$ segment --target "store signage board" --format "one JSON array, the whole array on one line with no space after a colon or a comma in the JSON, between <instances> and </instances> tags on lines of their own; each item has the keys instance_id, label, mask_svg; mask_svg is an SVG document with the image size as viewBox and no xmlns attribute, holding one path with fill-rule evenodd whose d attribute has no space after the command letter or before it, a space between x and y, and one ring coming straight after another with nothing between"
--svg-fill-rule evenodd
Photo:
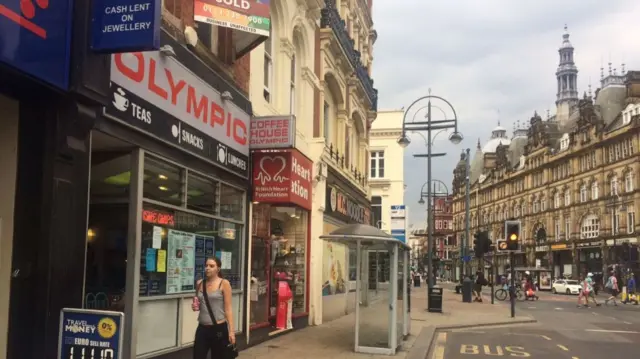
<instances>
[{"instance_id":1,"label":"store signage board","mask_svg":"<svg viewBox=\"0 0 640 359\"><path fill-rule=\"evenodd\" d=\"M331 186L327 186L327 199L325 209L325 211L347 222L354 222L364 224L371 224L371 212L369 208L359 204L337 188Z\"/></svg>"},{"instance_id":2,"label":"store signage board","mask_svg":"<svg viewBox=\"0 0 640 359\"><path fill-rule=\"evenodd\" d=\"M253 165L253 201L272 204L295 204L309 211L312 207L312 179L313 163L296 149L287 150L258 152L252 153Z\"/></svg>"},{"instance_id":3,"label":"store signage board","mask_svg":"<svg viewBox=\"0 0 640 359\"><path fill-rule=\"evenodd\" d=\"M92 7L91 48L95 52L110 53L159 50L160 46L161 0L93 0Z\"/></svg>"},{"instance_id":4,"label":"store signage board","mask_svg":"<svg viewBox=\"0 0 640 359\"><path fill-rule=\"evenodd\" d=\"M406 213L408 209L405 205L392 205L390 209L391 221L390 225L391 229L391 235L396 239L401 242L406 243Z\"/></svg>"},{"instance_id":5,"label":"store signage board","mask_svg":"<svg viewBox=\"0 0 640 359\"><path fill-rule=\"evenodd\" d=\"M71 27L72 0L44 1L31 1L27 3L31 6L22 6L27 1L15 0L1 0L0 5L0 62L5 63L14 68L64 91L68 90L69 86L70 51L72 26Z\"/></svg>"},{"instance_id":6,"label":"store signage board","mask_svg":"<svg viewBox=\"0 0 640 359\"><path fill-rule=\"evenodd\" d=\"M147 134L154 136L188 152L192 153L245 178L249 177L249 115L240 109L230 101L223 101L219 93L172 58L164 57L157 52L117 54L112 56L111 77L111 100L105 109L105 114L109 117L123 122Z\"/></svg>"},{"instance_id":7,"label":"store signage board","mask_svg":"<svg viewBox=\"0 0 640 359\"><path fill-rule=\"evenodd\" d=\"M263 36L270 36L270 0L194 0L194 20L197 21L241 31L252 34Z\"/></svg>"},{"instance_id":8,"label":"store signage board","mask_svg":"<svg viewBox=\"0 0 640 359\"><path fill-rule=\"evenodd\" d=\"M252 117L251 121L250 130L250 149L265 149L288 148L295 147L295 138L296 134L295 121L295 116L291 115L283 116Z\"/></svg>"},{"instance_id":9,"label":"store signage board","mask_svg":"<svg viewBox=\"0 0 640 359\"><path fill-rule=\"evenodd\" d=\"M125 321L124 314L120 312L67 308L61 309L58 345L58 359L83 359L100 358L123 359L122 353L124 336L123 332Z\"/></svg>"}]
</instances>

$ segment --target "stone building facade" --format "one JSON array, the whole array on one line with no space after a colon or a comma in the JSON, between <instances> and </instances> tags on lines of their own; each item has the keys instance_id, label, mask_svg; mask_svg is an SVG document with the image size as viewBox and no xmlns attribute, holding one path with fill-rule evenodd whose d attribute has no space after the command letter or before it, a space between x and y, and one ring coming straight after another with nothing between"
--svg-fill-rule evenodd
<instances>
[{"instance_id":1,"label":"stone building facade","mask_svg":"<svg viewBox=\"0 0 640 359\"><path fill-rule=\"evenodd\" d=\"M511 138L504 139L507 131L500 127L494 129L490 145L479 146L471 162L470 218L471 248L474 232L487 229L493 241L504 238L504 220L517 219L522 221L523 251L514 255L515 267L548 270L553 278L568 277L576 278L588 272L599 275L613 267L638 271L638 226L636 214L640 208L639 178L640 112L640 72L633 71L618 73L609 63L609 75L601 74L601 87L592 94L591 89L579 99L576 87L577 70L573 61L573 49L568 36L566 32L559 52L560 60L557 75L558 86L556 115L543 118L535 112L526 126L517 126ZM454 228L459 239L465 235L465 161L462 157L454 172L453 191ZM498 254L492 257L499 273L504 273L508 263L506 254ZM476 260L471 263L473 268L484 266Z\"/></svg>"}]
</instances>

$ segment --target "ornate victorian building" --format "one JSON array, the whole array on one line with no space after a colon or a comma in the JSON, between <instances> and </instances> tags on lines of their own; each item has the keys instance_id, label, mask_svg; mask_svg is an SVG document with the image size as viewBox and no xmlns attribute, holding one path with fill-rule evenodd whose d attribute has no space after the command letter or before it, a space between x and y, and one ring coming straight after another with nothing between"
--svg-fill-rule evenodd
<instances>
[{"instance_id":1,"label":"ornate victorian building","mask_svg":"<svg viewBox=\"0 0 640 359\"><path fill-rule=\"evenodd\" d=\"M621 75L609 65L609 76L601 75L601 87L592 94L590 89L580 100L576 87L578 71L573 61L573 48L565 32L560 50L560 64L556 73L558 86L556 115L544 119L535 112L526 126L518 126L510 139L502 141L507 132L501 127L495 129L489 142L482 148L479 143L471 163L470 222L472 234L479 230L488 230L493 241L504 238L504 219L521 219L524 244L521 252L515 255L515 267L536 267L551 271L553 277L571 276L575 277L588 271L598 273L615 264L625 267L638 268L638 227L635 213L640 209L640 198L638 188L640 129L640 72L634 71L625 72L623 64ZM465 227L465 162L462 158L454 172L454 227L458 238L463 238ZM495 258L499 273L504 272L507 261L506 255L497 254Z\"/></svg>"}]
</instances>

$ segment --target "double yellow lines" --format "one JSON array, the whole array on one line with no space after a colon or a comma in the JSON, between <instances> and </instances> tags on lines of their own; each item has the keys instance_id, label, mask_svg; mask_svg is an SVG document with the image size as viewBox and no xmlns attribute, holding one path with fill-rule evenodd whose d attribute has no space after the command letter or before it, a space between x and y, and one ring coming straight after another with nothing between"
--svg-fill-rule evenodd
<instances>
[{"instance_id":1,"label":"double yellow lines","mask_svg":"<svg viewBox=\"0 0 640 359\"><path fill-rule=\"evenodd\" d=\"M447 339L447 333L445 332L440 332L437 336L435 343L432 359L444 359L446 345Z\"/></svg>"}]
</instances>

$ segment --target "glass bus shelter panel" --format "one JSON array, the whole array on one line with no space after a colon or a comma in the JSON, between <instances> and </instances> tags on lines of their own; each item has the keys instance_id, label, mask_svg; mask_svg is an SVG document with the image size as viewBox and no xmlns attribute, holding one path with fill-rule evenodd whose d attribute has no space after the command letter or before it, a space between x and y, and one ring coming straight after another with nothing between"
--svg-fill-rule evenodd
<instances>
[{"instance_id":1,"label":"glass bus shelter panel","mask_svg":"<svg viewBox=\"0 0 640 359\"><path fill-rule=\"evenodd\" d=\"M396 338L398 338L398 345L401 341L404 336L405 318L404 311L405 313L405 306L406 294L405 296L406 287L405 268L404 270L405 262L405 258L404 260L405 252L403 249L398 248L397 278L397 301L395 306L396 316L396 324L395 328L397 333Z\"/></svg>"},{"instance_id":2,"label":"glass bus shelter panel","mask_svg":"<svg viewBox=\"0 0 640 359\"><path fill-rule=\"evenodd\" d=\"M378 270L372 270L372 267L380 264L377 260L383 251L372 251L365 247L360 249L361 263L360 273L361 275L358 285L360 298L358 310L358 341L358 347L381 348L389 349L391 347L390 340L390 329L392 326L390 321L393 295L391 286L387 285L378 285ZM372 281L375 282L372 289Z\"/></svg>"}]
</instances>

